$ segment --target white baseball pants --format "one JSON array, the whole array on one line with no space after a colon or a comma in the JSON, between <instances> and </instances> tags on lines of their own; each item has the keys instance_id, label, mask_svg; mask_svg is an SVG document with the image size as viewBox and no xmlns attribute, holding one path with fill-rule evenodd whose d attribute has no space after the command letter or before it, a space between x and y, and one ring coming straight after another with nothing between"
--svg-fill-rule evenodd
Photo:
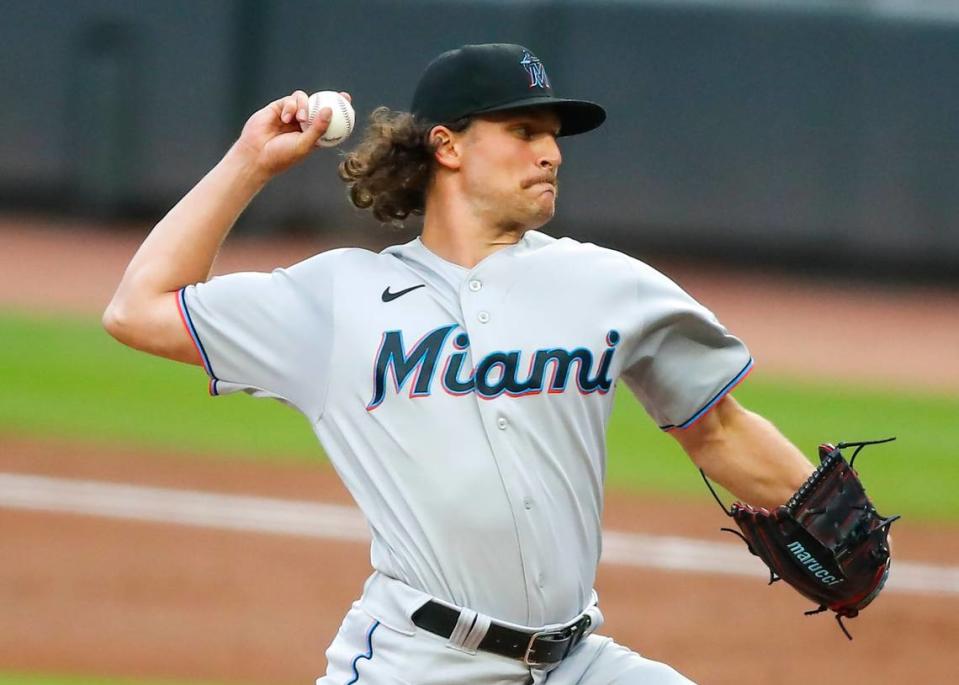
<instances>
[{"instance_id":1,"label":"white baseball pants","mask_svg":"<svg viewBox=\"0 0 959 685\"><path fill-rule=\"evenodd\" d=\"M681 685L693 683L665 664L649 660L605 637L591 634L578 645L565 660L547 670L531 669L520 661L481 651L474 651L417 627L410 618L415 609L433 598L391 578L375 573L367 581L362 598L354 603L327 652L328 668L326 675L316 680L319 685ZM603 616L593 607L594 629L600 626ZM477 643L482 636L473 636L470 642Z\"/></svg>"}]
</instances>

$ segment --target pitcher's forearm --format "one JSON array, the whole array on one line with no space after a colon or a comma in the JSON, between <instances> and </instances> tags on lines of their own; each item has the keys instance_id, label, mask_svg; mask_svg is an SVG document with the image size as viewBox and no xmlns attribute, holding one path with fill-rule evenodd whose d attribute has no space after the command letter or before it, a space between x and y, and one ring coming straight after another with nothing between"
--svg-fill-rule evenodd
<instances>
[{"instance_id":1,"label":"pitcher's forearm","mask_svg":"<svg viewBox=\"0 0 959 685\"><path fill-rule=\"evenodd\" d=\"M269 179L255 164L255 159L235 145L218 164L186 195L168 213L153 229L130 262L116 293L115 300L143 295L149 297L177 290L185 285L207 280L220 246L244 209Z\"/></svg>"},{"instance_id":2,"label":"pitcher's forearm","mask_svg":"<svg viewBox=\"0 0 959 685\"><path fill-rule=\"evenodd\" d=\"M728 395L713 410L687 431L677 431L673 433L697 466L709 477L722 485L735 496L752 505L771 508L784 504L812 472L814 468L810 461L767 420L759 415L744 408Z\"/></svg>"},{"instance_id":3,"label":"pitcher's forearm","mask_svg":"<svg viewBox=\"0 0 959 685\"><path fill-rule=\"evenodd\" d=\"M730 422L726 448L708 455L702 464L704 471L736 496L748 503L768 508L773 508L785 503L812 472L814 467L804 455L776 429L772 423L755 413L744 410Z\"/></svg>"}]
</instances>

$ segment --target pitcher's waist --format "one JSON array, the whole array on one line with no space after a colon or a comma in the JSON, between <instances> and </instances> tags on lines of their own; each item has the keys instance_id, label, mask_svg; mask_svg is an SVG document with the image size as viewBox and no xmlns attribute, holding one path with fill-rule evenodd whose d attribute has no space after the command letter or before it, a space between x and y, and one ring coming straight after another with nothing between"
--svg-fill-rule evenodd
<instances>
[{"instance_id":1,"label":"pitcher's waist","mask_svg":"<svg viewBox=\"0 0 959 685\"><path fill-rule=\"evenodd\" d=\"M591 613L591 632L599 627L604 620L598 605L598 594L593 590L589 600L579 613L569 617L567 621L537 626L529 626L503 620L499 617L482 615L469 607L462 607L410 586L404 582L375 571L366 582L360 605L366 612L392 629L402 633L411 635L417 631L417 626L413 619L413 615L424 606L431 602L459 612L467 611L477 615L481 623L487 619L509 629L526 633L547 632L565 628L581 619L584 614Z\"/></svg>"}]
</instances>

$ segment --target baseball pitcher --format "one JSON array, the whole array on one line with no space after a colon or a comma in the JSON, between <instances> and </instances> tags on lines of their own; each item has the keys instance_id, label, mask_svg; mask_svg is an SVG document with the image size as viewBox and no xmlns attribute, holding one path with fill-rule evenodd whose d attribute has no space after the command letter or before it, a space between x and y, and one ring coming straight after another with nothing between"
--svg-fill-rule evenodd
<instances>
[{"instance_id":1,"label":"baseball pitcher","mask_svg":"<svg viewBox=\"0 0 959 685\"><path fill-rule=\"evenodd\" d=\"M283 401L303 414L370 524L374 570L327 651L328 668L319 685L456 683L581 685L689 683L682 675L598 634L603 618L593 586L600 556L606 429L617 381L622 380L661 429L673 436L700 469L751 506L774 508L786 502L815 469L769 422L738 404L729 393L752 369L751 353L712 314L661 273L620 252L538 232L555 214L562 137L585 133L602 125L607 113L594 102L559 97L536 54L518 44L468 45L442 54L425 67L407 113L377 108L356 148L339 165L352 202L387 223L422 215L421 236L377 253L361 249L333 249L271 273L237 273L210 279L213 260L239 214L265 184L315 151L332 115L326 108L305 128L307 95L299 90L254 113L225 157L159 222L136 253L102 319L108 332L128 346L204 368L212 396L240 391Z\"/></svg>"}]
</instances>

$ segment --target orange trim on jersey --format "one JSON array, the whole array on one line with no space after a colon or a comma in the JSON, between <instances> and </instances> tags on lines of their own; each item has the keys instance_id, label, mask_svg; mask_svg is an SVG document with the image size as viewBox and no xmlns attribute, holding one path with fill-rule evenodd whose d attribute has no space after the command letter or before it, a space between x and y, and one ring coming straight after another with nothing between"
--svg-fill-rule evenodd
<instances>
[{"instance_id":1,"label":"orange trim on jersey","mask_svg":"<svg viewBox=\"0 0 959 685\"><path fill-rule=\"evenodd\" d=\"M208 386L208 393L212 396L217 395L216 388L216 379L213 374L195 331L192 326L186 310L184 289L183 288L173 293L176 299L177 309L182 323L192 342L197 355L197 359L201 362L201 365L210 378Z\"/></svg>"}]
</instances>

